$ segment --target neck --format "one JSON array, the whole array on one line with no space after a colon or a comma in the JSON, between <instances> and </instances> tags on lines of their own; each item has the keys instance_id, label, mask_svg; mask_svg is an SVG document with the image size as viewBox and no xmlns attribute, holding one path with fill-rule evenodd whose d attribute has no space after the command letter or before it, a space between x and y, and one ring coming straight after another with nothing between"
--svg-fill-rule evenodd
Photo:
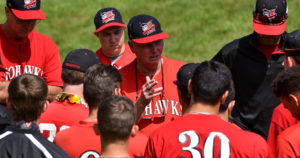
<instances>
[{"instance_id":1,"label":"neck","mask_svg":"<svg viewBox=\"0 0 300 158\"><path fill-rule=\"evenodd\" d=\"M19 38L13 34L7 25L7 22L5 22L2 26L3 30L7 36L11 39L15 41L22 41L26 39L27 38Z\"/></svg>"},{"instance_id":2,"label":"neck","mask_svg":"<svg viewBox=\"0 0 300 158\"><path fill-rule=\"evenodd\" d=\"M193 102L193 100L190 105L187 109L185 113L204 113L213 114L217 115L219 113L219 109L220 105L219 103L215 105L211 105L197 102Z\"/></svg>"},{"instance_id":3,"label":"neck","mask_svg":"<svg viewBox=\"0 0 300 158\"><path fill-rule=\"evenodd\" d=\"M218 114L224 121L229 122L228 116L229 118L228 111L227 109L225 112L222 112Z\"/></svg>"},{"instance_id":4,"label":"neck","mask_svg":"<svg viewBox=\"0 0 300 158\"><path fill-rule=\"evenodd\" d=\"M83 83L78 85L71 85L64 83L64 85L63 92L68 93L75 94L82 98L83 99L84 99L83 96Z\"/></svg>"},{"instance_id":5,"label":"neck","mask_svg":"<svg viewBox=\"0 0 300 158\"><path fill-rule=\"evenodd\" d=\"M159 64L148 66L150 67L145 66L141 64L137 61L137 69L141 72L146 76L149 76L151 78L157 75L161 70L162 66L161 62L157 63Z\"/></svg>"},{"instance_id":6,"label":"neck","mask_svg":"<svg viewBox=\"0 0 300 158\"><path fill-rule=\"evenodd\" d=\"M98 109L97 108L92 110L90 109L89 108L90 112L88 118L85 119L85 121L92 122L97 122L97 113Z\"/></svg>"},{"instance_id":7,"label":"neck","mask_svg":"<svg viewBox=\"0 0 300 158\"><path fill-rule=\"evenodd\" d=\"M117 158L122 157L122 158L126 157L130 157L129 153L128 152L128 141L120 141L112 143L108 143L108 145L101 137L101 157L104 158Z\"/></svg>"},{"instance_id":8,"label":"neck","mask_svg":"<svg viewBox=\"0 0 300 158\"><path fill-rule=\"evenodd\" d=\"M110 52L106 50L102 49L103 54L108 57L111 58L117 57L121 55L121 53L122 55L125 50L125 44L123 44L121 48L122 49L120 49L113 50L117 52L118 53L112 52Z\"/></svg>"}]
</instances>

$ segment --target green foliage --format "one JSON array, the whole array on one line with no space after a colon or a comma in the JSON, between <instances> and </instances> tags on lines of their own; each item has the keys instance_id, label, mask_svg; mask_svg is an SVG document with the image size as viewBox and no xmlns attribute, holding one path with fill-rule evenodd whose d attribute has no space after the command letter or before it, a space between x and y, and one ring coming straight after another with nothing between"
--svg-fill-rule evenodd
<instances>
[{"instance_id":1,"label":"green foliage","mask_svg":"<svg viewBox=\"0 0 300 158\"><path fill-rule=\"evenodd\" d=\"M64 1L58 0L42 0L42 9L46 15L47 19L39 22L36 27L36 30L51 37L58 45L62 59L63 60L66 54L73 49L82 48L88 48L95 51L100 47L100 43L93 33L95 29L93 21L95 15L98 10L104 7L115 7L122 13L124 22L127 23L131 17L140 13L152 15L158 19L161 23L163 30L170 35L169 39L165 40L165 46L164 55L175 59L190 62L196 61L199 62L210 59L227 43L235 39L248 34L252 32L252 11L256 0L161 0L154 0L150 1L142 0L67 0ZM300 18L300 13L297 8L300 4L300 0L288 0L289 12L289 17L286 31L290 32L298 28L300 21L295 19ZM5 14L4 12L5 0L1 0L0 4L0 8L3 8L0 15L0 23L5 23ZM128 40L126 31L126 42Z\"/></svg>"}]
</instances>

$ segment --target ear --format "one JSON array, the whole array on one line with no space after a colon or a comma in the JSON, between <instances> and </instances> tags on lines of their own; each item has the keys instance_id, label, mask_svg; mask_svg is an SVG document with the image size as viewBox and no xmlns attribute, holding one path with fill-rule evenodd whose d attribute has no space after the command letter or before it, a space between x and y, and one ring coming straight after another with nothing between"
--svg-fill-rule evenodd
<instances>
[{"instance_id":1,"label":"ear","mask_svg":"<svg viewBox=\"0 0 300 158\"><path fill-rule=\"evenodd\" d=\"M96 135L100 135L100 131L97 123L93 125L93 129Z\"/></svg>"},{"instance_id":2,"label":"ear","mask_svg":"<svg viewBox=\"0 0 300 158\"><path fill-rule=\"evenodd\" d=\"M229 103L228 108L228 114L232 114L231 113L235 105L235 100L233 100Z\"/></svg>"},{"instance_id":3,"label":"ear","mask_svg":"<svg viewBox=\"0 0 300 158\"><path fill-rule=\"evenodd\" d=\"M191 94L192 94L192 90L191 79L189 79L188 84L188 93Z\"/></svg>"},{"instance_id":4,"label":"ear","mask_svg":"<svg viewBox=\"0 0 300 158\"><path fill-rule=\"evenodd\" d=\"M286 59L284 64L284 68L286 69L297 65L297 64L294 58L290 56L286 56L285 59Z\"/></svg>"},{"instance_id":5,"label":"ear","mask_svg":"<svg viewBox=\"0 0 300 158\"><path fill-rule=\"evenodd\" d=\"M289 99L293 104L294 105L298 107L298 109L300 105L299 104L299 99L296 95L292 94L289 94Z\"/></svg>"},{"instance_id":6,"label":"ear","mask_svg":"<svg viewBox=\"0 0 300 158\"><path fill-rule=\"evenodd\" d=\"M47 109L49 105L49 101L47 99L46 102L45 101L43 111L44 113Z\"/></svg>"},{"instance_id":7,"label":"ear","mask_svg":"<svg viewBox=\"0 0 300 158\"><path fill-rule=\"evenodd\" d=\"M132 128L130 136L132 137L136 136L139 130L139 126L134 124Z\"/></svg>"},{"instance_id":8,"label":"ear","mask_svg":"<svg viewBox=\"0 0 300 158\"><path fill-rule=\"evenodd\" d=\"M132 52L135 54L134 49L134 44L132 40L130 40L129 39L128 44Z\"/></svg>"},{"instance_id":9,"label":"ear","mask_svg":"<svg viewBox=\"0 0 300 158\"><path fill-rule=\"evenodd\" d=\"M221 98L221 103L219 104L224 104L228 95L229 91L227 89L223 94Z\"/></svg>"},{"instance_id":10,"label":"ear","mask_svg":"<svg viewBox=\"0 0 300 158\"><path fill-rule=\"evenodd\" d=\"M113 95L120 95L120 88L115 88Z\"/></svg>"}]
</instances>

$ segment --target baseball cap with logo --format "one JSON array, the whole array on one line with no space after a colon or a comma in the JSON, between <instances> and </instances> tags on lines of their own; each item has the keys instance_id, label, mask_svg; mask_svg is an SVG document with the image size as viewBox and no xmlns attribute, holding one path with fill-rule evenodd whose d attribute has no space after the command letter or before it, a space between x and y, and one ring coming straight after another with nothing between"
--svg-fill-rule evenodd
<instances>
[{"instance_id":1,"label":"baseball cap with logo","mask_svg":"<svg viewBox=\"0 0 300 158\"><path fill-rule=\"evenodd\" d=\"M286 20L288 17L288 9L286 0L257 0L256 3L255 8L253 12L253 30L259 34L266 35L280 35L285 31L286 25Z\"/></svg>"},{"instance_id":2,"label":"baseball cap with logo","mask_svg":"<svg viewBox=\"0 0 300 158\"><path fill-rule=\"evenodd\" d=\"M195 63L189 63L184 65L178 70L177 75L177 79L174 83L178 86L183 88L187 90L188 88L188 83L189 81L192 77L192 75L194 71L199 64L200 63L193 62Z\"/></svg>"},{"instance_id":3,"label":"baseball cap with logo","mask_svg":"<svg viewBox=\"0 0 300 158\"><path fill-rule=\"evenodd\" d=\"M139 15L132 17L127 26L128 27L128 31L129 39L135 42L136 43L148 43L159 40L166 39L170 36L166 33L162 31L159 21L155 18L151 16L142 14L140 15Z\"/></svg>"},{"instance_id":4,"label":"baseball cap with logo","mask_svg":"<svg viewBox=\"0 0 300 158\"><path fill-rule=\"evenodd\" d=\"M37 19L41 20L45 19L45 16L43 12L40 7L41 3L41 0L7 0L7 6L13 13L17 18L24 20L32 20Z\"/></svg>"},{"instance_id":5,"label":"baseball cap with logo","mask_svg":"<svg viewBox=\"0 0 300 158\"><path fill-rule=\"evenodd\" d=\"M63 68L69 69L77 71L84 72L92 65L100 63L100 61L98 55L92 51L87 49L75 49L77 50L72 50L66 57L63 63Z\"/></svg>"},{"instance_id":6,"label":"baseball cap with logo","mask_svg":"<svg viewBox=\"0 0 300 158\"><path fill-rule=\"evenodd\" d=\"M300 55L300 29L299 29L297 30L296 30L288 34L285 41L284 48L284 52L288 55L294 56L295 55Z\"/></svg>"},{"instance_id":7,"label":"baseball cap with logo","mask_svg":"<svg viewBox=\"0 0 300 158\"><path fill-rule=\"evenodd\" d=\"M94 22L96 29L95 33L99 32L109 27L116 26L118 26L126 28L126 25L123 23L121 14L120 13L117 9L113 8L104 8L100 10L99 10L95 16L94 21Z\"/></svg>"}]
</instances>

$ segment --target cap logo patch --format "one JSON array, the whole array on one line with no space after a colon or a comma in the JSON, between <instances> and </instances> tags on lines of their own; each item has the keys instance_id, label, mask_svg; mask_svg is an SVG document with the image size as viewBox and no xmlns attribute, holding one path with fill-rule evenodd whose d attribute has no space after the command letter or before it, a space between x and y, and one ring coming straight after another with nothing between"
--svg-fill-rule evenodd
<instances>
[{"instance_id":1,"label":"cap logo patch","mask_svg":"<svg viewBox=\"0 0 300 158\"><path fill-rule=\"evenodd\" d=\"M269 10L265 8L263 10L263 16L267 17L270 22L275 19L276 15L277 17L276 9Z\"/></svg>"},{"instance_id":2,"label":"cap logo patch","mask_svg":"<svg viewBox=\"0 0 300 158\"><path fill-rule=\"evenodd\" d=\"M115 13L114 15L113 10L110 11L101 13L102 23L107 23L111 21L115 20Z\"/></svg>"},{"instance_id":3,"label":"cap logo patch","mask_svg":"<svg viewBox=\"0 0 300 158\"><path fill-rule=\"evenodd\" d=\"M36 6L36 0L24 0L24 5L25 3L24 8L28 9L37 7Z\"/></svg>"},{"instance_id":4,"label":"cap logo patch","mask_svg":"<svg viewBox=\"0 0 300 158\"><path fill-rule=\"evenodd\" d=\"M144 35L148 35L156 31L155 28L155 24L152 23L152 21L148 21L150 22L144 23L141 24L142 30Z\"/></svg>"}]
</instances>

